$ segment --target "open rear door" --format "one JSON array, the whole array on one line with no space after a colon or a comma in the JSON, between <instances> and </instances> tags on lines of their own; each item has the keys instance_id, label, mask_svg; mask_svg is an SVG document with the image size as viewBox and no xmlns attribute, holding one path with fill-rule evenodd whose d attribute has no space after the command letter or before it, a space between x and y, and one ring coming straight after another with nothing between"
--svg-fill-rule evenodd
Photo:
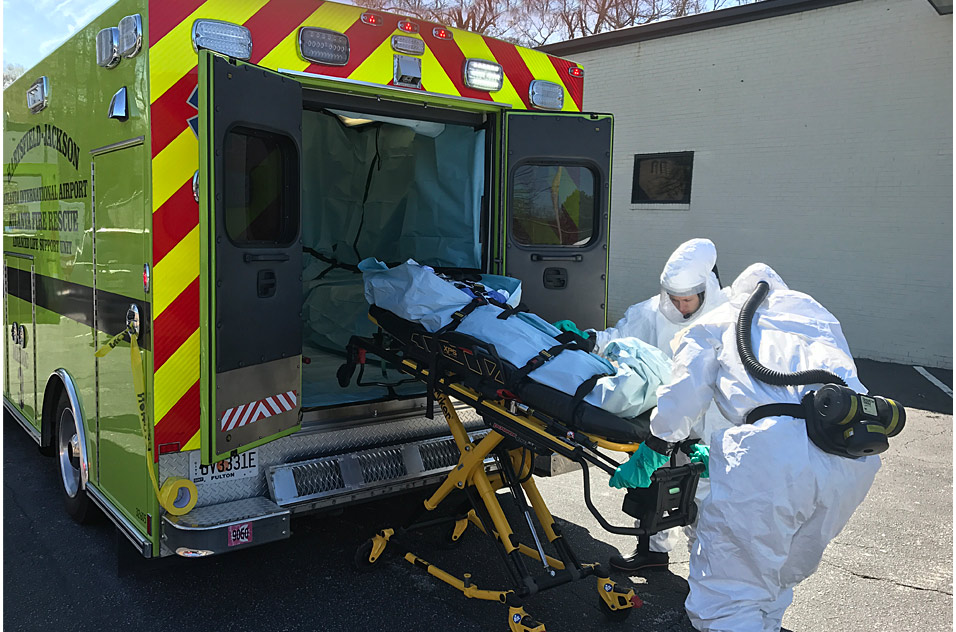
<instances>
[{"instance_id":1,"label":"open rear door","mask_svg":"<svg viewBox=\"0 0 956 632\"><path fill-rule=\"evenodd\" d=\"M583 329L589 327L603 329L606 325L606 310L611 149L613 117L605 114L520 112L505 113L504 201L506 234L505 274L522 279L522 300L534 312L548 320L570 319Z\"/></svg>"},{"instance_id":2,"label":"open rear door","mask_svg":"<svg viewBox=\"0 0 956 632\"><path fill-rule=\"evenodd\" d=\"M261 68L201 51L199 67L200 116L201 264L203 381L202 462L214 462L296 431L300 425L302 322L302 271L300 233L301 130L302 90L298 82Z\"/></svg>"}]
</instances>

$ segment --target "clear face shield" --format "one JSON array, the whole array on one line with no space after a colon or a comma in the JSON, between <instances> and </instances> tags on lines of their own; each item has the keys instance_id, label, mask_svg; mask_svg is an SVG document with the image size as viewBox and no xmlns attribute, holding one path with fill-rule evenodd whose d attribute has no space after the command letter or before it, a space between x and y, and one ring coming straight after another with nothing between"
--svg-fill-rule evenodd
<instances>
[{"instance_id":1,"label":"clear face shield","mask_svg":"<svg viewBox=\"0 0 956 632\"><path fill-rule=\"evenodd\" d=\"M704 303L705 297L706 283L703 282L690 288L675 288L662 285L660 294L659 307L660 311L667 319L676 324L685 324L698 314Z\"/></svg>"}]
</instances>

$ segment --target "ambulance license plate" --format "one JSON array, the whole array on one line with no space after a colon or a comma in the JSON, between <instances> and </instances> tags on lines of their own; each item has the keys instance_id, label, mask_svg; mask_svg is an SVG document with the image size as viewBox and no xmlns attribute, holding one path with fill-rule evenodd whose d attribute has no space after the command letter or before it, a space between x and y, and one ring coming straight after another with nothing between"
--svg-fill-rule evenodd
<instances>
[{"instance_id":1,"label":"ambulance license plate","mask_svg":"<svg viewBox=\"0 0 956 632\"><path fill-rule=\"evenodd\" d=\"M209 465L202 465L199 450L190 452L190 479L197 484L215 484L245 478L257 476L259 471L258 449L254 449Z\"/></svg>"}]
</instances>

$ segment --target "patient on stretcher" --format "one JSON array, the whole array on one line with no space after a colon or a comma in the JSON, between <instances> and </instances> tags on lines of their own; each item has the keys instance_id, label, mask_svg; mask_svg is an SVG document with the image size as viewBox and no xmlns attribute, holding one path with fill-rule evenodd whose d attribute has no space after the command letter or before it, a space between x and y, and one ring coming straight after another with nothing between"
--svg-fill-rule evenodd
<instances>
[{"instance_id":1,"label":"patient on stretcher","mask_svg":"<svg viewBox=\"0 0 956 632\"><path fill-rule=\"evenodd\" d=\"M366 259L359 266L363 273L366 299L369 303L422 327L430 333L456 332L490 344L499 357L517 369L511 376L526 383L530 382L572 397L576 405L582 401L621 418L635 418L656 405L656 389L669 380L670 362L661 351L637 339L625 337L606 346L604 358L588 352L582 339L560 330L534 314L520 309L520 281L506 277L482 274L478 282L447 278L411 260L391 269L375 259Z\"/></svg>"}]
</instances>

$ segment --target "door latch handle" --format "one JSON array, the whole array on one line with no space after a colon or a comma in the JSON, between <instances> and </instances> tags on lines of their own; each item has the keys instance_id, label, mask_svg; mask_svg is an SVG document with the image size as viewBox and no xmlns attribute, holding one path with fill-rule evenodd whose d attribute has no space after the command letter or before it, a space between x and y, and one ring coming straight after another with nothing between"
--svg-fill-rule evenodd
<instances>
[{"instance_id":1,"label":"door latch handle","mask_svg":"<svg viewBox=\"0 0 956 632\"><path fill-rule=\"evenodd\" d=\"M243 258L244 262L285 262L290 260L290 256L285 253L270 253L258 254L244 253Z\"/></svg>"},{"instance_id":2,"label":"door latch handle","mask_svg":"<svg viewBox=\"0 0 956 632\"><path fill-rule=\"evenodd\" d=\"M531 256L531 261L536 262L551 261L574 262L583 262L583 255L579 254L571 255L544 255L533 253Z\"/></svg>"},{"instance_id":3,"label":"door latch handle","mask_svg":"<svg viewBox=\"0 0 956 632\"><path fill-rule=\"evenodd\" d=\"M140 315L138 307L136 304L131 304L128 309L126 316L126 323L127 329L137 336L140 334Z\"/></svg>"},{"instance_id":4,"label":"door latch handle","mask_svg":"<svg viewBox=\"0 0 956 632\"><path fill-rule=\"evenodd\" d=\"M260 298L268 298L275 295L277 283L277 276L273 270L259 270L257 277L257 296Z\"/></svg>"}]
</instances>

